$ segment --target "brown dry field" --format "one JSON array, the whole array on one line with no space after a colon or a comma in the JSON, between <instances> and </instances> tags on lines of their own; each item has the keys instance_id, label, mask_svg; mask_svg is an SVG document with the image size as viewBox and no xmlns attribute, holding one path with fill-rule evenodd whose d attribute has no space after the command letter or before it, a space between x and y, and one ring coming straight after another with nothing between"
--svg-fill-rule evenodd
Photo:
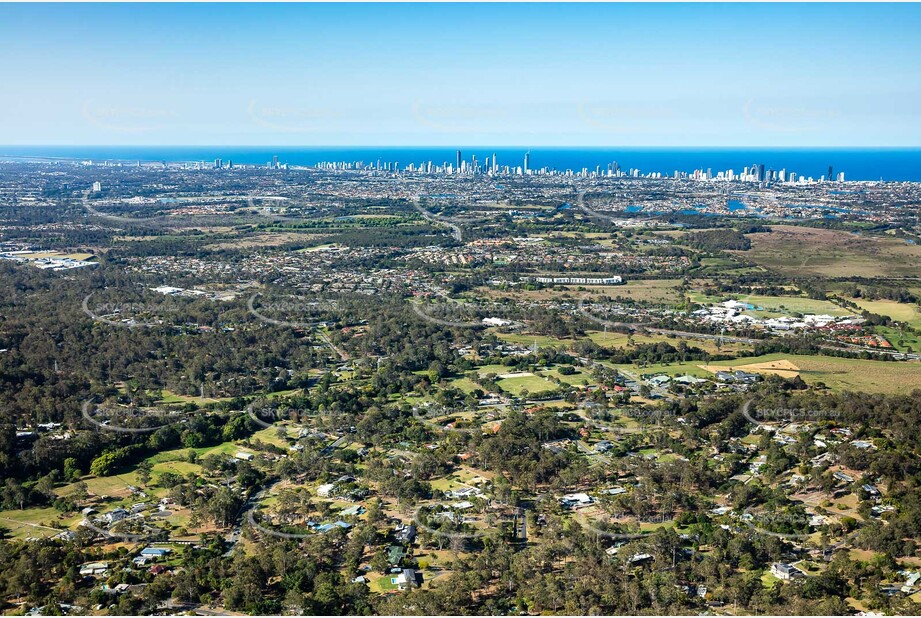
<instances>
[{"instance_id":1,"label":"brown dry field","mask_svg":"<svg viewBox=\"0 0 921 618\"><path fill-rule=\"evenodd\" d=\"M324 235L312 233L308 234L304 234L293 232L268 232L246 237L236 238L223 241L208 245L204 248L211 250L230 248L263 247L278 246L293 242L304 242L314 238L322 238Z\"/></svg>"},{"instance_id":2,"label":"brown dry field","mask_svg":"<svg viewBox=\"0 0 921 618\"><path fill-rule=\"evenodd\" d=\"M740 370L753 373L778 375L785 378L792 378L799 375L800 368L788 360L776 360L776 361L728 366L712 365L699 365L700 368L714 373L718 371L731 371Z\"/></svg>"}]
</instances>

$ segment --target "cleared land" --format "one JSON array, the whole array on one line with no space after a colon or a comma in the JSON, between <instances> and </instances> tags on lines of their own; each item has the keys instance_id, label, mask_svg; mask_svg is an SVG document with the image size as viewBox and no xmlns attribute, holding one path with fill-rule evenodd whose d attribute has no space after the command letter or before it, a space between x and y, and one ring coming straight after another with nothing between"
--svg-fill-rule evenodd
<instances>
[{"instance_id":1,"label":"cleared land","mask_svg":"<svg viewBox=\"0 0 921 618\"><path fill-rule=\"evenodd\" d=\"M574 343L575 339L561 339L540 335L535 335L495 332L497 337L507 342L526 346L530 346L536 341L540 348L552 346L559 347L568 347ZM685 339L663 335L634 333L632 337L633 345L667 342L674 346L678 345L679 341L684 340L691 346L697 347L713 353L718 352L716 342L708 340ZM621 348L630 347L630 336L620 332L586 331L586 336L600 346L611 348ZM732 352L752 347L746 344L724 343L719 350L723 352Z\"/></svg>"},{"instance_id":2,"label":"cleared land","mask_svg":"<svg viewBox=\"0 0 921 618\"><path fill-rule=\"evenodd\" d=\"M781 360L729 366L729 371L740 370L753 373L777 375L786 378L793 378L800 374L800 368L793 363L786 359ZM701 368L711 372L726 371L728 367L719 365L700 365Z\"/></svg>"},{"instance_id":3,"label":"cleared land","mask_svg":"<svg viewBox=\"0 0 921 618\"><path fill-rule=\"evenodd\" d=\"M635 301L643 302L669 304L679 302L681 298L677 290L681 283L679 279L658 279L654 280L628 280L622 285L613 287L609 286L603 287L604 293L614 298L619 297L628 298Z\"/></svg>"},{"instance_id":4,"label":"cleared land","mask_svg":"<svg viewBox=\"0 0 921 618\"><path fill-rule=\"evenodd\" d=\"M887 316L895 321L904 322L915 328L921 328L921 309L917 305L913 305L890 300L881 300L849 299L863 309L875 314Z\"/></svg>"},{"instance_id":5,"label":"cleared land","mask_svg":"<svg viewBox=\"0 0 921 618\"><path fill-rule=\"evenodd\" d=\"M58 259L67 258L79 261L85 261L96 257L90 253L63 253L56 251L49 251L47 252L38 252L29 254L19 255L18 257L28 260L49 259L49 258Z\"/></svg>"},{"instance_id":6,"label":"cleared land","mask_svg":"<svg viewBox=\"0 0 921 618\"><path fill-rule=\"evenodd\" d=\"M771 227L772 232L751 234L752 248L747 251L732 252L769 269L785 274L814 275L831 278L842 277L917 277L921 269L921 246L911 245L900 239L864 236L844 231L780 225Z\"/></svg>"},{"instance_id":7,"label":"cleared land","mask_svg":"<svg viewBox=\"0 0 921 618\"><path fill-rule=\"evenodd\" d=\"M627 280L624 284L612 286L597 286L559 285L537 290L518 289L505 291L486 286L477 288L476 293L479 297L493 299L504 298L516 300L544 300L556 298L579 298L587 295L596 296L606 295L612 298L620 297L640 302L647 302L655 304L671 304L679 302L681 298L677 290L681 282L677 279Z\"/></svg>"},{"instance_id":8,"label":"cleared land","mask_svg":"<svg viewBox=\"0 0 921 618\"><path fill-rule=\"evenodd\" d=\"M771 362L786 361L798 368L800 377L811 386L821 382L834 391L870 392L892 394L904 394L921 387L921 362L879 361L843 358L815 355L796 355L778 353L710 363L705 369L695 363L661 365L657 364L639 368L633 365L608 365L634 375L662 373L673 376L688 375L712 379L715 371L741 368L761 365L768 369ZM774 371L785 371L779 364Z\"/></svg>"},{"instance_id":9,"label":"cleared land","mask_svg":"<svg viewBox=\"0 0 921 618\"><path fill-rule=\"evenodd\" d=\"M807 356L780 354L773 354L730 361L713 362L710 366L741 368L745 365L768 367L771 362L786 361L798 368L800 377L809 384L823 383L833 390L888 393L908 393L921 385L921 362L892 362L841 358L815 355Z\"/></svg>"},{"instance_id":10,"label":"cleared land","mask_svg":"<svg viewBox=\"0 0 921 618\"><path fill-rule=\"evenodd\" d=\"M69 528L82 519L78 514L65 515L52 508L29 508L21 510L16 509L5 511L0 511L0 530L6 530L10 537L21 540L29 538L45 538L58 534L63 530Z\"/></svg>"}]
</instances>

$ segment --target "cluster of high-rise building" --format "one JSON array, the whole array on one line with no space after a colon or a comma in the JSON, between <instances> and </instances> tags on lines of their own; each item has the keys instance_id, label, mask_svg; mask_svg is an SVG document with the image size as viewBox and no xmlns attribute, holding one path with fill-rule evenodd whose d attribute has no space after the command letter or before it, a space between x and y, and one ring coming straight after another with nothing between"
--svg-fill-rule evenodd
<instances>
[{"instance_id":1,"label":"cluster of high-rise building","mask_svg":"<svg viewBox=\"0 0 921 618\"><path fill-rule=\"evenodd\" d=\"M611 178L673 179L709 182L745 182L765 184L808 184L820 182L845 182L845 172L835 173L834 168L829 165L827 174L817 177L807 176L785 169L775 170L756 163L743 168L740 172L730 169L713 172L712 168L696 169L691 172L676 170L670 175L662 172L643 172L636 168L622 169L617 161L589 168L559 170L553 167L543 166L539 168L532 168L530 151L525 153L520 165L500 165L496 152L485 155L481 159L475 154L466 159L461 150L457 150L454 160L436 164L432 160L402 164L398 161L325 161L317 163L313 168L328 171L371 171L396 174L419 174L453 176L528 176L586 178L596 179ZM166 167L171 166L187 169L202 169L231 170L239 168L250 169L261 167L257 165L236 165L233 161L216 158L212 164L200 161L170 163L164 162L143 164L147 167L154 166ZM293 169L309 169L304 166L290 166L276 155L264 165L266 169L282 170ZM82 165L96 165L125 167L124 162L103 162L83 161ZM141 162L137 161L136 166L141 167Z\"/></svg>"},{"instance_id":2,"label":"cluster of high-rise building","mask_svg":"<svg viewBox=\"0 0 921 618\"><path fill-rule=\"evenodd\" d=\"M552 176L594 178L637 178L660 179L669 177L660 172L642 172L634 167L624 171L616 161L603 166L598 164L594 169L584 167L580 170L560 170L550 167L531 168L530 151L526 152L521 166L499 165L496 154L486 155L481 161L476 154L465 160L462 150L457 150L455 160L437 164L431 161L405 164L402 168L399 162L367 162L361 161L321 162L314 166L318 169L333 171L355 171L362 170L395 173L410 173L475 176L480 174L492 176ZM738 173L731 169L714 173L711 168L697 169L692 172L674 171L673 179L701 181L771 183L806 183L836 181L843 182L845 178L843 171L834 176L833 166L829 166L827 175L823 175L817 179L800 175L793 171L766 169L764 164L754 164Z\"/></svg>"},{"instance_id":3,"label":"cluster of high-rise building","mask_svg":"<svg viewBox=\"0 0 921 618\"><path fill-rule=\"evenodd\" d=\"M764 164L753 164L751 167L746 167L738 174L732 169L717 172L715 176L710 168L704 169L697 169L690 173L681 172L675 169L674 174L674 179L686 179L702 181L729 181L750 182L767 184L776 183L797 183L804 184L818 182L844 182L845 178L844 172L839 172L835 177L833 167L829 166L827 175L823 175L817 180L810 176L799 175L795 172L784 169L779 170L765 169Z\"/></svg>"},{"instance_id":4,"label":"cluster of high-rise building","mask_svg":"<svg viewBox=\"0 0 921 618\"><path fill-rule=\"evenodd\" d=\"M559 170L552 167L531 168L530 151L525 152L521 166L499 165L496 152L479 159L475 154L468 160L464 158L461 150L457 150L455 160L451 162L445 161L440 164L428 161L417 163L412 162L401 167L399 162L383 162L379 160L372 162L356 161L322 162L315 164L317 169L336 171L361 170L390 172L395 173L402 172L447 175L463 175L472 176L481 174L493 176L575 176L588 178L640 176L639 170L630 169L628 173L622 170L616 161L606 165L604 169L599 164L593 171L588 168ZM651 173L642 177L657 177Z\"/></svg>"}]
</instances>

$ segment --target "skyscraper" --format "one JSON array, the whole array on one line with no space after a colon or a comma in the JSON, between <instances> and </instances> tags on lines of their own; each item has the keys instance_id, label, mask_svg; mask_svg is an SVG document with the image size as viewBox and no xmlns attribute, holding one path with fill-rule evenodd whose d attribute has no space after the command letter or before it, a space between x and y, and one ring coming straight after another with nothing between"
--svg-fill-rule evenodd
<instances>
[{"instance_id":1,"label":"skyscraper","mask_svg":"<svg viewBox=\"0 0 921 618\"><path fill-rule=\"evenodd\" d=\"M523 170L526 175L529 171L530 167L530 151L525 152Z\"/></svg>"},{"instance_id":2,"label":"skyscraper","mask_svg":"<svg viewBox=\"0 0 921 618\"><path fill-rule=\"evenodd\" d=\"M456 168L459 172L461 168L462 154L461 150L457 150L456 153Z\"/></svg>"}]
</instances>

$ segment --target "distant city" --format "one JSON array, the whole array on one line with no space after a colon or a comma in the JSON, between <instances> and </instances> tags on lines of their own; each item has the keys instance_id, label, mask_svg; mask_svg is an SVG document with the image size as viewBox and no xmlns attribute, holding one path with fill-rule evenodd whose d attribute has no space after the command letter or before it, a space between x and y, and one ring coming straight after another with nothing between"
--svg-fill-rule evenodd
<instances>
[{"instance_id":1,"label":"distant city","mask_svg":"<svg viewBox=\"0 0 921 618\"><path fill-rule=\"evenodd\" d=\"M602 166L559 169L550 166L532 167L530 151L525 153L520 165L500 164L496 152L479 159L475 154L466 159L462 150L457 150L455 160L438 163L431 160L404 163L379 159L372 161L321 161L312 166L294 165L282 161L275 155L263 165L249 164L237 164L231 159L216 158L213 162L199 161L144 163L140 160L133 162L136 167L147 165L175 166L185 169L211 169L222 170L267 168L272 169L314 169L330 171L366 171L396 174L417 174L451 176L515 176L572 177L596 179L605 178L638 178L730 182L806 184L821 182L844 182L846 177L843 171L835 173L834 166L829 165L827 173L817 178L783 168L778 170L767 168L762 162L743 167L738 173L735 169L716 170L709 168L689 171L674 170L670 172L648 171L633 167L622 168L616 160ZM129 164L122 162L83 160L82 165L124 166Z\"/></svg>"}]
</instances>

